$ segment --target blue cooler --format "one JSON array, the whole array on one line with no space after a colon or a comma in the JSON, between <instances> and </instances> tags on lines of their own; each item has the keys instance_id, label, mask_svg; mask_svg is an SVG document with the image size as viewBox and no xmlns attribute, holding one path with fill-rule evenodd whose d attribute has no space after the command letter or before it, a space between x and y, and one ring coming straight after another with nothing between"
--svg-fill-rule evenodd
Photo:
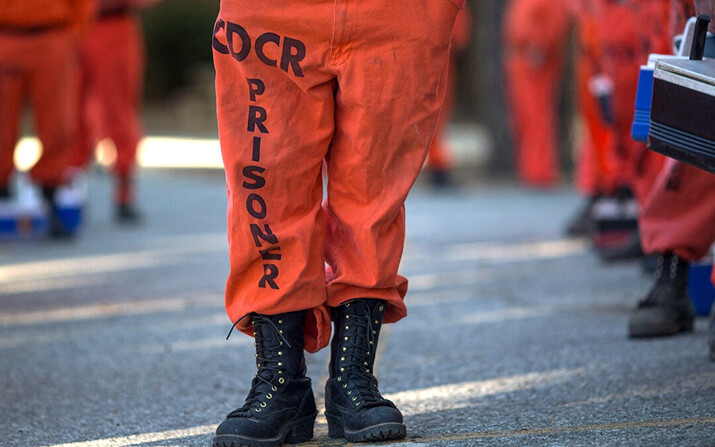
<instances>
[{"instance_id":1,"label":"blue cooler","mask_svg":"<svg viewBox=\"0 0 715 447\"><path fill-rule=\"evenodd\" d=\"M648 64L640 67L635 103L634 117L632 127L631 136L636 141L645 143L647 142L650 129L652 99L654 79L654 73L656 62L662 60L687 59L686 57L669 55L655 54L649 55Z\"/></svg>"},{"instance_id":2,"label":"blue cooler","mask_svg":"<svg viewBox=\"0 0 715 447\"><path fill-rule=\"evenodd\" d=\"M688 277L688 290L697 315L704 316L709 315L712 305L715 300L715 288L711 282L710 277L713 266L712 262L708 263L692 263L689 268Z\"/></svg>"},{"instance_id":3,"label":"blue cooler","mask_svg":"<svg viewBox=\"0 0 715 447\"><path fill-rule=\"evenodd\" d=\"M647 142L650 125L650 116L652 96L654 67L650 66L641 66L640 71L636 96L634 118L632 126L632 137L635 141L642 142Z\"/></svg>"},{"instance_id":4,"label":"blue cooler","mask_svg":"<svg viewBox=\"0 0 715 447\"><path fill-rule=\"evenodd\" d=\"M46 218L45 211L40 203L27 205L18 203L15 201L4 200L0 202L0 240L25 239L29 239L43 236L46 232Z\"/></svg>"}]
</instances>

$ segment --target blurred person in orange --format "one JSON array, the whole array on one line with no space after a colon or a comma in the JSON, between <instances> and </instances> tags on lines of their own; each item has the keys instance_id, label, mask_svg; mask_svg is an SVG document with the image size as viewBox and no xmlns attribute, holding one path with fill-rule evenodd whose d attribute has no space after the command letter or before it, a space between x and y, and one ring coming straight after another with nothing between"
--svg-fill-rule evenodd
<instances>
[{"instance_id":1,"label":"blurred person in orange","mask_svg":"<svg viewBox=\"0 0 715 447\"><path fill-rule=\"evenodd\" d=\"M507 6L503 30L503 39L505 46L505 56L504 63L506 74L508 98L511 107L515 144L517 175L523 184L533 187L553 187L559 181L560 173L558 158L558 88L562 75L568 36L571 28L572 18L569 0L511 0Z\"/></svg>"},{"instance_id":2,"label":"blurred person in orange","mask_svg":"<svg viewBox=\"0 0 715 447\"><path fill-rule=\"evenodd\" d=\"M425 169L433 186L442 187L451 185L453 181L450 174L453 168L454 163L452 150L446 137L445 130L451 118L455 100L456 90L456 61L459 52L463 51L468 47L472 32L473 23L469 8L465 5L458 15L453 32L449 63L449 68L447 82L447 91L445 99L432 142L429 149Z\"/></svg>"},{"instance_id":3,"label":"blurred person in orange","mask_svg":"<svg viewBox=\"0 0 715 447\"><path fill-rule=\"evenodd\" d=\"M465 0L415 0L408 2L290 0L279 8L261 1L222 0L213 38L219 133L227 183L230 270L225 293L226 310L236 329L255 337L257 371L243 405L230 413L217 429L213 447L240 445L268 447L311 440L317 411L310 379L306 375L304 351L314 352L330 344L329 376L325 388L325 408L329 436L353 441L373 441L403 438L407 433L400 410L380 394L373 369L381 327L406 317L407 279L398 274L405 236L405 199L423 166L444 99L451 38L457 14ZM323 168L328 176L324 201Z\"/></svg>"},{"instance_id":4,"label":"blurred person in orange","mask_svg":"<svg viewBox=\"0 0 715 447\"><path fill-rule=\"evenodd\" d=\"M63 184L65 171L70 161L71 153L77 133L75 118L77 112L75 99L78 85L78 71L76 60L79 39L86 29L92 14L93 4L91 0L4 0L0 12L0 196L8 197L11 193L9 182L14 169L14 150L19 137L20 120L25 100L30 98L36 133L42 144L42 155L30 172L31 179L41 187L43 196L51 211L49 215L49 230L51 236L64 236L70 233L63 227L54 204L55 191Z\"/></svg>"},{"instance_id":5,"label":"blurred person in orange","mask_svg":"<svg viewBox=\"0 0 715 447\"><path fill-rule=\"evenodd\" d=\"M602 72L602 47L600 37L601 16L604 11L606 0L577 0L572 3L576 20L577 35L576 72L575 71L577 106L583 125L575 167L575 185L579 192L586 197L586 201L568 223L566 231L569 236L589 236L593 230L593 212L595 204L603 195L612 195L615 190L614 167L610 155L614 141L613 131L601 110L598 97L592 90L592 80Z\"/></svg>"},{"instance_id":6,"label":"blurred person in orange","mask_svg":"<svg viewBox=\"0 0 715 447\"><path fill-rule=\"evenodd\" d=\"M79 136L72 162L74 167L83 169L92 158L94 148L99 140L109 137L116 149L116 160L112 169L116 183L114 199L117 222L122 223L137 223L140 219L140 214L136 207L135 174L137 148L143 136L141 113L145 56L144 40L138 10L155 4L160 0L94 0L97 4L97 14L82 42L80 50L81 72L81 84L79 92Z\"/></svg>"},{"instance_id":7,"label":"blurred person in orange","mask_svg":"<svg viewBox=\"0 0 715 447\"><path fill-rule=\"evenodd\" d=\"M645 145L632 139L631 130L640 65L645 64L650 53L669 53L669 38L667 34L668 0L606 0L598 4L583 5L581 37L592 28L596 37L591 46L597 48L597 59L588 65L579 79L588 83L587 92L581 95L581 104L590 138L582 153L578 170L578 183L591 198L581 214L569 224L569 234L591 234L596 249L601 258L609 261L643 256L637 225L638 210L663 164L663 157L646 149ZM610 210L603 216L601 210Z\"/></svg>"},{"instance_id":8,"label":"blurred person in orange","mask_svg":"<svg viewBox=\"0 0 715 447\"><path fill-rule=\"evenodd\" d=\"M639 221L642 243L646 253L657 255L657 264L653 283L649 291L632 312L628 324L628 335L633 338L667 336L693 330L694 311L688 291L688 280L689 264L704 257L715 242L715 175L689 165L668 158L647 197ZM715 0L695 0L694 4L689 0L671 0L671 34L682 30L688 17L697 13L715 15ZM715 361L715 303L710 311L709 337L710 360ZM715 24L711 21L709 31L715 33ZM715 51L706 43L706 53ZM715 268L711 275L711 280L715 285Z\"/></svg>"}]
</instances>

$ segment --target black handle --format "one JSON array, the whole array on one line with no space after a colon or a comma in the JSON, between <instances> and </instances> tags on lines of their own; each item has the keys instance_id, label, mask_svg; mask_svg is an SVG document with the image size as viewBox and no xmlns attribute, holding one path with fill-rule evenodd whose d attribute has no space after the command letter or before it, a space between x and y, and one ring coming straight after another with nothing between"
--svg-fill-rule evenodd
<instances>
[{"instance_id":1,"label":"black handle","mask_svg":"<svg viewBox=\"0 0 715 447\"><path fill-rule=\"evenodd\" d=\"M704 52L708 26L711 20L709 15L703 14L697 17L697 19L694 32L692 45L689 60L702 60Z\"/></svg>"}]
</instances>

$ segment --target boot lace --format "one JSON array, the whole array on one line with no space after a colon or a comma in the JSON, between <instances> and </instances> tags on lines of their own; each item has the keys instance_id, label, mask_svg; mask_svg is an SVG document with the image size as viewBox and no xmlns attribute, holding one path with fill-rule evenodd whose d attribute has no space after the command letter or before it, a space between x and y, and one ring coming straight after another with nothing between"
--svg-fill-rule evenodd
<instances>
[{"instance_id":1,"label":"boot lace","mask_svg":"<svg viewBox=\"0 0 715 447\"><path fill-rule=\"evenodd\" d=\"M346 312L345 321L345 334L340 346L338 367L339 373L336 379L349 401L353 403L356 408L386 405L392 405L392 403L382 397L378 390L378 382L372 370L377 337L377 327L380 323L371 316L369 306L359 300L344 305L348 308L352 305L354 310Z\"/></svg>"},{"instance_id":2,"label":"boot lace","mask_svg":"<svg viewBox=\"0 0 715 447\"><path fill-rule=\"evenodd\" d=\"M279 351L284 345L293 348L277 325L271 319L259 314L251 314L253 320L255 337L257 371L251 385L250 389L243 406L230 413L227 417L249 417L262 412L274 395L285 382L282 369L283 365L280 357L282 353ZM242 320L245 316L235 322L232 329Z\"/></svg>"}]
</instances>

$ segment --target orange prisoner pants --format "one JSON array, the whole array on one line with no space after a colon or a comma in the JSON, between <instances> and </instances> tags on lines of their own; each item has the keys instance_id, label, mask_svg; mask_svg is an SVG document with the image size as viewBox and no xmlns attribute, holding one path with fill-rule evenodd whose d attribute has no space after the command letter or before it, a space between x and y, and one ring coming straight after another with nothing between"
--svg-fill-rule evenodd
<instances>
[{"instance_id":1,"label":"orange prisoner pants","mask_svg":"<svg viewBox=\"0 0 715 447\"><path fill-rule=\"evenodd\" d=\"M29 96L33 109L36 132L43 146L42 156L30 173L35 181L45 186L57 186L62 183L64 170L69 162L71 151L76 135L76 126L74 122L76 112L75 99L76 95L77 71L74 57L76 49L74 36L68 29L34 33L30 32L4 32L0 27L0 184L7 185L10 176L14 169L13 154L19 135L21 116L25 99Z\"/></svg>"},{"instance_id":2,"label":"orange prisoner pants","mask_svg":"<svg viewBox=\"0 0 715 447\"><path fill-rule=\"evenodd\" d=\"M669 158L656 181L643 209L639 222L644 250L648 253L655 253L673 251L681 257L690 261L702 258L715 240L715 175Z\"/></svg>"},{"instance_id":3,"label":"orange prisoner pants","mask_svg":"<svg viewBox=\"0 0 715 447\"><path fill-rule=\"evenodd\" d=\"M85 166L91 155L91 151L98 140L106 137L111 139L116 147L117 157L114 170L120 181L129 179L135 166L136 150L142 136L142 129L140 117L141 95L143 87L144 57L143 35L137 18L131 13L97 20L91 27L82 44L81 50L82 82L80 97L81 109L80 140L74 155L73 166ZM116 200L122 204L132 201L129 185L118 188Z\"/></svg>"},{"instance_id":4,"label":"orange prisoner pants","mask_svg":"<svg viewBox=\"0 0 715 447\"><path fill-rule=\"evenodd\" d=\"M228 232L231 267L226 289L226 309L233 322L251 313L272 314L309 309L305 335L306 349L313 352L328 344L331 330L328 308L361 296L387 300L386 322L394 322L405 316L406 279L397 274L405 235L405 199L424 162L444 95L450 36L458 8L449 0L416 0L408 2L325 0L293 0L288 7L277 8L268 3L239 0L222 2L213 38L219 132L228 188ZM322 165L328 173L327 197L321 208L323 194ZM236 327L252 335L251 323L247 317Z\"/></svg>"}]
</instances>

